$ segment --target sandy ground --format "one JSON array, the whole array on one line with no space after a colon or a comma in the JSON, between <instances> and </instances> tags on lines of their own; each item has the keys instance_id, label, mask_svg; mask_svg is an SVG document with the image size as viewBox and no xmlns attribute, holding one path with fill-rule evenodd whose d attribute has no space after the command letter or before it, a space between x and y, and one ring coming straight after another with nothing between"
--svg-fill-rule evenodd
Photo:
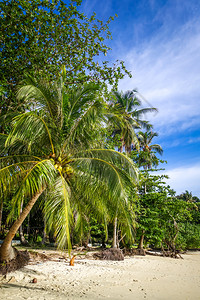
<instances>
[{"instance_id":1,"label":"sandy ground","mask_svg":"<svg viewBox=\"0 0 200 300\"><path fill-rule=\"evenodd\" d=\"M22 269L9 274L5 277L0 277L0 299L11 300L51 300L55 299L60 300L68 299L72 300L79 299L123 299L180 300L200 300L200 252L194 252L183 255L184 259L176 259L150 256L140 257L142 256L128 257L123 261L119 262L84 259L75 259L75 266L69 266L69 261L59 258L55 261L37 262L33 262ZM37 278L37 283L32 283L33 278Z\"/></svg>"}]
</instances>

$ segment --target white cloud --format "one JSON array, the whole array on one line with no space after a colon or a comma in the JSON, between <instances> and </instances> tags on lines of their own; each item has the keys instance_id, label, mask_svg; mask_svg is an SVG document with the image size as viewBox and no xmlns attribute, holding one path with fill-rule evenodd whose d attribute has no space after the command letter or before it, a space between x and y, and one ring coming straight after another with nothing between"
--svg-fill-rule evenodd
<instances>
[{"instance_id":1,"label":"white cloud","mask_svg":"<svg viewBox=\"0 0 200 300\"><path fill-rule=\"evenodd\" d=\"M189 144L192 144L200 142L200 137L196 137L194 138L190 138L188 141Z\"/></svg>"},{"instance_id":2,"label":"white cloud","mask_svg":"<svg viewBox=\"0 0 200 300\"><path fill-rule=\"evenodd\" d=\"M136 87L139 91L153 106L158 108L159 112L156 116L150 117L153 124L158 125L160 129L168 130L169 134L174 128L175 124L179 123L179 131L196 126L200 126L200 38L200 23L193 20L180 28L170 36L163 36L161 31L149 41L141 45L140 49L132 48L124 59L129 69L132 69L133 78L129 79L127 78L120 82L120 89L125 90L132 89Z\"/></svg>"},{"instance_id":3,"label":"white cloud","mask_svg":"<svg viewBox=\"0 0 200 300\"><path fill-rule=\"evenodd\" d=\"M177 195L185 191L186 190L191 191L194 197L195 196L200 197L199 183L200 173L200 164L196 164L196 165L177 168L171 169L166 171L165 174L169 176L169 179L167 180L167 184L176 191Z\"/></svg>"}]
</instances>

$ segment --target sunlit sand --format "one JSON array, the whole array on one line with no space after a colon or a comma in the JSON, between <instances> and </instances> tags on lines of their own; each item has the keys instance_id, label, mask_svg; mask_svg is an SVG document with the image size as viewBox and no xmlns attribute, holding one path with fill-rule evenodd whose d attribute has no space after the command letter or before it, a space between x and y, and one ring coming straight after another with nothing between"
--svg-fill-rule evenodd
<instances>
[{"instance_id":1,"label":"sunlit sand","mask_svg":"<svg viewBox=\"0 0 200 300\"><path fill-rule=\"evenodd\" d=\"M27 266L22 269L9 274L5 278L1 277L0 290L0 299L14 300L31 299L37 300L64 299L137 299L166 300L172 299L177 300L195 300L200 299L200 252L191 252L183 255L183 259L177 259L149 256L144 256L126 257L124 261L103 261L76 257L74 266L69 266L69 260L64 260L61 255L52 261L41 262L41 261L32 262ZM37 282L33 283L34 277Z\"/></svg>"}]
</instances>

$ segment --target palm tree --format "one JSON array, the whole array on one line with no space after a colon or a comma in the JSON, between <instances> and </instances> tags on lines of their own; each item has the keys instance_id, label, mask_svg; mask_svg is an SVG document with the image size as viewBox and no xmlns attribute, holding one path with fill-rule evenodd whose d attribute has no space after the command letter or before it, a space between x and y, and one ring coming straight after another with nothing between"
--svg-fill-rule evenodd
<instances>
[{"instance_id":1,"label":"palm tree","mask_svg":"<svg viewBox=\"0 0 200 300\"><path fill-rule=\"evenodd\" d=\"M11 131L6 139L5 148L0 159L0 196L5 195L14 187L14 195L12 201L13 212L16 206L20 210L21 202L29 200L21 213L10 229L0 249L0 261L9 261L17 256L11 245L12 239L37 200L44 194L45 198L45 216L48 227L54 226L59 248L70 247L70 227L73 222L73 212L82 211L88 207L92 208L96 211L106 212L109 216L109 208L114 207L123 217L124 227L130 229L130 222L126 210L128 189L132 187L137 177L137 169L131 160L117 151L95 148L95 133L101 125L104 107L104 103L101 98L99 86L92 83L87 84L80 88L76 87L69 89L64 85L64 70L63 74L57 82L51 83L37 80L28 75L16 94L18 98L34 104L34 109L21 114L13 119Z\"/></svg>"},{"instance_id":2,"label":"palm tree","mask_svg":"<svg viewBox=\"0 0 200 300\"><path fill-rule=\"evenodd\" d=\"M145 170L146 169L151 169L153 164L154 165L157 166L158 164L158 160L155 154L156 153L162 155L163 151L162 147L158 144L152 144L152 139L157 136L158 136L158 133L150 131L144 132L139 131L138 135L140 146L140 150L138 162L139 162L139 166L143 166Z\"/></svg>"},{"instance_id":3,"label":"palm tree","mask_svg":"<svg viewBox=\"0 0 200 300\"><path fill-rule=\"evenodd\" d=\"M193 201L196 199L193 199L192 192L189 192L188 190L185 190L185 192L176 197L179 199L181 199L189 203L195 202Z\"/></svg>"},{"instance_id":4,"label":"palm tree","mask_svg":"<svg viewBox=\"0 0 200 300\"><path fill-rule=\"evenodd\" d=\"M139 149L139 143L137 135L135 130L142 128L146 128L148 129L152 127L147 121L142 118L146 113L156 111L158 110L155 108L141 108L141 100L137 97L137 93L138 92L135 90L124 92L115 91L111 100L111 105L112 109L109 113L110 115L110 119L114 125L113 135L118 134L120 135L121 146L119 147L119 151L122 152L124 146L126 153L130 153L133 146Z\"/></svg>"},{"instance_id":5,"label":"palm tree","mask_svg":"<svg viewBox=\"0 0 200 300\"><path fill-rule=\"evenodd\" d=\"M139 150L139 141L135 130L142 128L151 128L151 125L146 121L142 119L145 113L146 113L158 110L155 108L141 108L141 102L137 96L137 90L130 91L124 92L114 91L112 96L113 96L110 102L110 108L108 112L109 118L113 128L112 135L113 137L117 135L120 137L120 146L118 149L119 152L122 153L124 147L127 154L130 154L132 147L134 147ZM118 212L117 212L114 220L113 241L113 248L117 247L116 241L117 221L117 216Z\"/></svg>"}]
</instances>

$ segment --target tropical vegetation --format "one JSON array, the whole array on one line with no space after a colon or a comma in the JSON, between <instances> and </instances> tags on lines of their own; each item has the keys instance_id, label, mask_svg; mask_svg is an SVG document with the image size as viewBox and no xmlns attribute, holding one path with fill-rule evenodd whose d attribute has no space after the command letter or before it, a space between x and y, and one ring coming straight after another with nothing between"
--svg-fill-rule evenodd
<instances>
[{"instance_id":1,"label":"tropical vegetation","mask_svg":"<svg viewBox=\"0 0 200 300\"><path fill-rule=\"evenodd\" d=\"M187 190L178 196L166 183L167 178L165 174L155 175L164 161L159 157L163 152L162 146L153 141L158 135L146 118L148 113L158 111L152 107L144 107L137 90L125 91L118 91L118 81L126 74L130 75L122 62L109 66L108 61L102 61L102 55L106 55L110 48L103 41L110 37L109 24L113 17L105 23L97 19L94 13L90 18L79 12L80 1L71 1L68 6L61 1L9 0L0 3L1 47L0 110L0 237L3 242L0 248L0 262L8 262L16 258L17 252L12 246L12 238L21 238L22 242L44 245L49 244L70 251L76 245L96 244L106 247L133 249L154 248L162 250L165 255L171 254L175 257L178 251L190 248L200 248L200 200Z\"/></svg>"},{"instance_id":2,"label":"tropical vegetation","mask_svg":"<svg viewBox=\"0 0 200 300\"><path fill-rule=\"evenodd\" d=\"M128 214L126 209L129 190L133 190L137 175L137 169L133 162L126 156L110 149L101 149L94 138L96 132L103 121L104 109L104 103L97 84L90 83L77 88L67 89L64 83L65 72L64 70L59 80L51 84L43 80L37 80L28 75L24 81L22 87L18 89L17 97L34 106L32 110L20 114L13 119L12 128L6 139L1 162L0 178L2 189L2 194L9 193L14 189L14 194L12 198L12 213L15 207L21 207L21 203L27 201L27 205L18 218L13 224L0 249L1 260L9 260L14 257L11 251L11 240L41 194L45 193L44 209L46 221L50 230L53 225L56 235L57 242L59 247L70 247L70 227L73 221L74 214L80 214L81 218L90 211L94 211L100 218L104 218L105 223L112 218L112 211L118 208L124 228L131 227Z\"/></svg>"}]
</instances>

